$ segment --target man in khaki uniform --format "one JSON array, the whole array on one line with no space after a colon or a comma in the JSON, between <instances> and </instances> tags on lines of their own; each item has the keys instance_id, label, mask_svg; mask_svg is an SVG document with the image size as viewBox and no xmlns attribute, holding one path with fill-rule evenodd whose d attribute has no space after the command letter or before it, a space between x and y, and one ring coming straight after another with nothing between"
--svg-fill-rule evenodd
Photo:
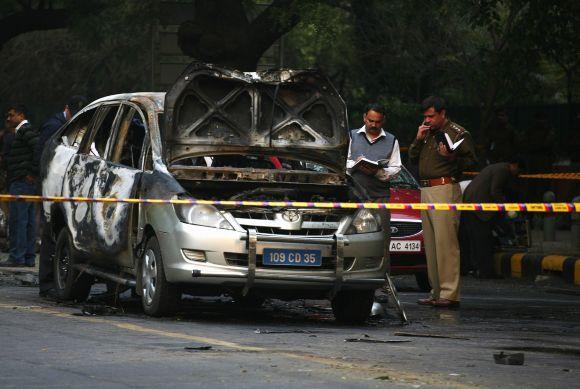
<instances>
[{"instance_id":1,"label":"man in khaki uniform","mask_svg":"<svg viewBox=\"0 0 580 389\"><path fill-rule=\"evenodd\" d=\"M462 171L476 165L477 159L471 135L463 128L447 118L445 102L441 97L431 96L423 101L422 106L424 121L419 127L416 137L409 149L409 157L413 163L418 163L421 188L421 203L461 203L461 192L458 180ZM458 237L459 211L422 211L422 220L429 278L432 288L430 298L418 300L418 304L446 308L459 307L459 291L460 261ZM463 140L455 150L449 150L442 141L442 134L447 134L454 143Z\"/></svg>"}]
</instances>

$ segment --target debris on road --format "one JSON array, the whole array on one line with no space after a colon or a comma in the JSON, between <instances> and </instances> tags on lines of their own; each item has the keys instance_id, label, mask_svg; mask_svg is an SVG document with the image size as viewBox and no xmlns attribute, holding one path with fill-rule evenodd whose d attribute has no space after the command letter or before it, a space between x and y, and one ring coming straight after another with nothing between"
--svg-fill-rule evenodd
<instances>
[{"instance_id":1,"label":"debris on road","mask_svg":"<svg viewBox=\"0 0 580 389\"><path fill-rule=\"evenodd\" d=\"M73 315L78 316L106 316L115 315L119 313L119 309L118 308L105 305L95 304L84 304L81 309L81 313L73 313Z\"/></svg>"},{"instance_id":2,"label":"debris on road","mask_svg":"<svg viewBox=\"0 0 580 389\"><path fill-rule=\"evenodd\" d=\"M324 331L321 331L305 330L301 329L289 330L268 330L256 329L253 333L260 334L281 334L290 333L311 334L320 333Z\"/></svg>"},{"instance_id":3,"label":"debris on road","mask_svg":"<svg viewBox=\"0 0 580 389\"><path fill-rule=\"evenodd\" d=\"M348 338L343 340L346 342L350 342L371 343L387 343L385 344L392 343L402 343L411 342L411 340L396 339L382 340L378 339L360 338Z\"/></svg>"},{"instance_id":4,"label":"debris on road","mask_svg":"<svg viewBox=\"0 0 580 389\"><path fill-rule=\"evenodd\" d=\"M386 314L386 311L381 302L378 302L374 301L372 307L371 312L371 316L382 316Z\"/></svg>"},{"instance_id":5,"label":"debris on road","mask_svg":"<svg viewBox=\"0 0 580 389\"><path fill-rule=\"evenodd\" d=\"M395 332L394 335L397 336L418 337L437 338L450 339L465 340L469 340L469 338L453 336L434 334L426 333L422 333L400 332Z\"/></svg>"},{"instance_id":6,"label":"debris on road","mask_svg":"<svg viewBox=\"0 0 580 389\"><path fill-rule=\"evenodd\" d=\"M212 349L212 346L206 345L208 346L188 346L184 347L185 350L190 351L207 351Z\"/></svg>"},{"instance_id":7,"label":"debris on road","mask_svg":"<svg viewBox=\"0 0 580 389\"><path fill-rule=\"evenodd\" d=\"M523 365L524 363L524 353L519 353L507 354L502 351L498 353L493 354L494 360L496 364L515 365Z\"/></svg>"}]
</instances>

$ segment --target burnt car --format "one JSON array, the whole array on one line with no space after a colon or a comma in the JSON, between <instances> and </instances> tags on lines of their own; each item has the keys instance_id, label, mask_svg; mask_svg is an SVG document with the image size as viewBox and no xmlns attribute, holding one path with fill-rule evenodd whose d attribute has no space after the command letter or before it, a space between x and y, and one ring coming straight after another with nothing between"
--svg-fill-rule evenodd
<instances>
[{"instance_id":1,"label":"burnt car","mask_svg":"<svg viewBox=\"0 0 580 389\"><path fill-rule=\"evenodd\" d=\"M286 204L291 201L330 202L361 201L345 172L348 141L345 103L330 82L317 71L277 71L245 73L197 63L191 64L167 93L133 93L106 97L91 103L53 136L43 154L42 173L43 195L94 198L131 198L169 200L155 203L89 202L44 203L43 211L56 247L54 257L55 288L62 299L86 300L95 278L130 286L141 296L144 312L155 317L175 311L183 293L195 295L229 295L242 304L260 304L264 298L329 298L337 321L353 323L364 321L370 313L375 289L384 283L387 264L382 257L383 238L378 217L366 209L297 208ZM230 204L190 204L190 199L231 200ZM265 201L275 201L274 206L266 206Z\"/></svg>"},{"instance_id":2,"label":"burnt car","mask_svg":"<svg viewBox=\"0 0 580 389\"><path fill-rule=\"evenodd\" d=\"M405 209L392 209L391 214L391 240L390 244L391 264L391 274L395 275L408 274L413 274L420 289L426 292L432 290L428 279L421 218L419 210ZM404 166L398 175L391 180L391 203L420 203L420 188L418 183L408 170Z\"/></svg>"}]
</instances>

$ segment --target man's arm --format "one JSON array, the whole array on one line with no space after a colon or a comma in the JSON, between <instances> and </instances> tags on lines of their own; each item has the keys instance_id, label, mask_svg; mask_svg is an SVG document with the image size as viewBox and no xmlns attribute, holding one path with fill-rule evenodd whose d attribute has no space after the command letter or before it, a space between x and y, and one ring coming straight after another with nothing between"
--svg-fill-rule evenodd
<instances>
[{"instance_id":1,"label":"man's arm","mask_svg":"<svg viewBox=\"0 0 580 389\"><path fill-rule=\"evenodd\" d=\"M502 203L506 202L507 197L505 193L506 187L510 178L510 174L508 170L504 168L500 169L497 169L491 176L490 193L492 201L496 203Z\"/></svg>"},{"instance_id":2,"label":"man's arm","mask_svg":"<svg viewBox=\"0 0 580 389\"><path fill-rule=\"evenodd\" d=\"M394 140L393 149L391 155L389 159L388 166L385 168L377 170L376 176L379 180L383 181L387 181L400 172L402 165L400 155L400 149L399 145L398 140Z\"/></svg>"},{"instance_id":3,"label":"man's arm","mask_svg":"<svg viewBox=\"0 0 580 389\"><path fill-rule=\"evenodd\" d=\"M28 180L29 176L32 181L39 175L40 158L36 154L38 151L37 147L38 145L39 135L37 131L30 127L26 134L27 137L26 142L30 150L33 150L33 154L30 163L31 172L27 178Z\"/></svg>"},{"instance_id":4,"label":"man's arm","mask_svg":"<svg viewBox=\"0 0 580 389\"><path fill-rule=\"evenodd\" d=\"M349 145L347 158L346 165L347 170L350 174L350 168L351 170L355 163L355 161L351 159L351 151L352 139L349 140Z\"/></svg>"},{"instance_id":5,"label":"man's arm","mask_svg":"<svg viewBox=\"0 0 580 389\"><path fill-rule=\"evenodd\" d=\"M421 150L424 144L424 143L422 139L421 140L415 139L411 144L408 150L408 153L410 161L415 164L418 162Z\"/></svg>"}]
</instances>

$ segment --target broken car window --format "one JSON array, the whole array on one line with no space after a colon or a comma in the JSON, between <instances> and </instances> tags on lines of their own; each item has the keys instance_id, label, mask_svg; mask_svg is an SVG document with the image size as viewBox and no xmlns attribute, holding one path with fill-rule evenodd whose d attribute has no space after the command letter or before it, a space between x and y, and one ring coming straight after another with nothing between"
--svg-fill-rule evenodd
<instances>
[{"instance_id":1,"label":"broken car window","mask_svg":"<svg viewBox=\"0 0 580 389\"><path fill-rule=\"evenodd\" d=\"M139 163L143 142L145 135L145 126L141 113L136 109L130 106L126 111L120 123L114 151L110 162L118 163L135 168L139 168Z\"/></svg>"},{"instance_id":2,"label":"broken car window","mask_svg":"<svg viewBox=\"0 0 580 389\"><path fill-rule=\"evenodd\" d=\"M75 118L67 127L64 131L62 135L61 140L65 145L74 147L78 148L83 138L86 133L90 123L97 109L92 109L85 112Z\"/></svg>"},{"instance_id":3,"label":"broken car window","mask_svg":"<svg viewBox=\"0 0 580 389\"><path fill-rule=\"evenodd\" d=\"M106 110L105 115L100 124L98 129L97 129L90 146L89 153L94 156L99 157L104 157L106 152L108 143L111 138L112 130L113 126L119 107L115 105L116 106L108 106L103 109Z\"/></svg>"}]
</instances>

